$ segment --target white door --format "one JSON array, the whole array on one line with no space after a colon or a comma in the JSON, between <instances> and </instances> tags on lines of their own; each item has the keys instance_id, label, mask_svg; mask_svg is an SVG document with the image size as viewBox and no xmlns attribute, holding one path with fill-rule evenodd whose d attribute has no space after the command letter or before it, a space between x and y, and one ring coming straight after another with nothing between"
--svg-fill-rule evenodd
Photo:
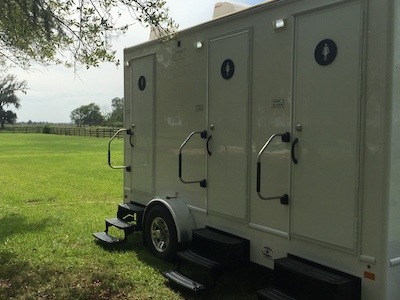
<instances>
[{"instance_id":1,"label":"white door","mask_svg":"<svg viewBox=\"0 0 400 300\"><path fill-rule=\"evenodd\" d=\"M209 40L209 88L208 111L209 139L208 180L207 185L208 197L207 203L208 211L239 219L245 220L247 213L248 179L248 123L249 93L249 53L250 31L242 31L223 37Z\"/></svg>"},{"instance_id":2,"label":"white door","mask_svg":"<svg viewBox=\"0 0 400 300\"><path fill-rule=\"evenodd\" d=\"M131 68L130 80L131 112L132 130L133 134L130 138L131 150L131 184L133 191L151 195L154 193L154 167L153 163L154 159L154 55L147 56L135 59L130 62Z\"/></svg>"},{"instance_id":3,"label":"white door","mask_svg":"<svg viewBox=\"0 0 400 300\"><path fill-rule=\"evenodd\" d=\"M360 122L360 68L362 27L361 22L361 8L359 2L322 11L318 11L296 18L296 28L294 78L293 149L293 161L298 160L292 165L291 230L294 237L325 243L349 250L355 250L356 244L358 189Z\"/></svg>"}]
</instances>

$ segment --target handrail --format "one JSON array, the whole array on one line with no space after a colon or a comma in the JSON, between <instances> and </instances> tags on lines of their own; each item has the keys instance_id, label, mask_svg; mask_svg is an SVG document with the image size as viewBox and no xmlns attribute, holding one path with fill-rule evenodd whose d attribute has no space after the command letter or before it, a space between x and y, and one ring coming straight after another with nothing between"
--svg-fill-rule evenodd
<instances>
[{"instance_id":1,"label":"handrail","mask_svg":"<svg viewBox=\"0 0 400 300\"><path fill-rule=\"evenodd\" d=\"M256 188L258 196L263 200L269 200L280 199L281 204L283 204L287 205L289 202L289 198L287 194L285 194L281 196L272 196L266 197L261 194L261 157L266 148L267 148L273 139L277 137L282 137L282 142L290 142L290 135L289 131L284 133L278 134L279 133L274 134L268 139L259 152L257 156L257 186Z\"/></svg>"},{"instance_id":2,"label":"handrail","mask_svg":"<svg viewBox=\"0 0 400 300\"><path fill-rule=\"evenodd\" d=\"M178 170L180 181L186 184L188 184L199 183L201 187L206 187L207 185L206 179L190 181L184 180L182 177L182 151L185 146L192 137L196 134L200 134L201 138L205 139L206 137L207 139L207 131L198 131L196 132L191 132L181 145L179 149L179 172Z\"/></svg>"},{"instance_id":3,"label":"handrail","mask_svg":"<svg viewBox=\"0 0 400 300\"><path fill-rule=\"evenodd\" d=\"M127 133L131 135L133 134L131 130L123 128L124 129L119 129L110 139L108 143L108 165L113 169L124 169L128 172L130 172L131 167L129 166L113 166L111 163L111 144L114 139L118 136L120 132L126 131Z\"/></svg>"}]
</instances>

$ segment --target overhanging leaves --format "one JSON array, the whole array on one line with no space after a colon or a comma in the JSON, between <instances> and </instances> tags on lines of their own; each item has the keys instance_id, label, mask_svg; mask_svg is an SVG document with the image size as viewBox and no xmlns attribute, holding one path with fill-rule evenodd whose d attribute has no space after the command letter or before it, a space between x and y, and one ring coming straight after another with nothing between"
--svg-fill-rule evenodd
<instances>
[{"instance_id":1,"label":"overhanging leaves","mask_svg":"<svg viewBox=\"0 0 400 300\"><path fill-rule=\"evenodd\" d=\"M118 64L111 42L113 38L126 32L134 19L146 25L154 27L161 36L170 36L176 30L177 26L168 15L168 11L165 0L150 0L146 1L136 0L2 0L0 7L0 63L28 68L33 61L45 64L63 64L67 66L72 66L76 64L82 64L87 67L98 66L100 62L110 61ZM122 15L130 13L131 20L123 22Z\"/></svg>"}]
</instances>

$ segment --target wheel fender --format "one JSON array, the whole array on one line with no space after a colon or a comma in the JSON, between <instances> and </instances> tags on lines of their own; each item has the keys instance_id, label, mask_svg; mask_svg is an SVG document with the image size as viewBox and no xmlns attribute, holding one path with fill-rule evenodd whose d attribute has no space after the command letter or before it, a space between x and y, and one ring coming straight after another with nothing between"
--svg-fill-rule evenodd
<instances>
[{"instance_id":1,"label":"wheel fender","mask_svg":"<svg viewBox=\"0 0 400 300\"><path fill-rule=\"evenodd\" d=\"M192 237L192 230L195 229L195 224L193 216L191 212L187 206L185 202L178 198L166 199L159 198L155 198L149 202L145 209L144 214L143 223L145 219L146 221L147 214L151 209L153 207L157 205L162 205L166 207L170 213L174 221L177 233L177 239L179 243L186 242L190 241Z\"/></svg>"}]
</instances>

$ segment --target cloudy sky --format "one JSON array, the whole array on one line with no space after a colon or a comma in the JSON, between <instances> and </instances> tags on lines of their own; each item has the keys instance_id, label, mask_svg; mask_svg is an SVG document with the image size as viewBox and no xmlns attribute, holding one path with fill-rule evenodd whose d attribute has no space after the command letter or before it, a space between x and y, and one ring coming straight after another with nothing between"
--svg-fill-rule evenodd
<instances>
[{"instance_id":1,"label":"cloudy sky","mask_svg":"<svg viewBox=\"0 0 400 300\"><path fill-rule=\"evenodd\" d=\"M103 112L111 109L111 99L118 97L123 98L123 66L117 67L110 63L102 65L98 68L93 68L88 70L82 69L75 74L73 70L59 66L44 68L39 66L28 72L21 70L13 70L19 80L26 80L29 88L26 95L20 93L21 107L17 112L18 122L31 122L70 123L70 112L78 107L92 103L98 104ZM219 0L167 0L171 16L179 25L181 30L212 19L214 5ZM149 36L149 30L138 24L129 30L127 34L114 42L114 47L117 52L117 57L123 62L123 49L147 41ZM254 5L263 2L263 0L236 0L234 1Z\"/></svg>"}]
</instances>

